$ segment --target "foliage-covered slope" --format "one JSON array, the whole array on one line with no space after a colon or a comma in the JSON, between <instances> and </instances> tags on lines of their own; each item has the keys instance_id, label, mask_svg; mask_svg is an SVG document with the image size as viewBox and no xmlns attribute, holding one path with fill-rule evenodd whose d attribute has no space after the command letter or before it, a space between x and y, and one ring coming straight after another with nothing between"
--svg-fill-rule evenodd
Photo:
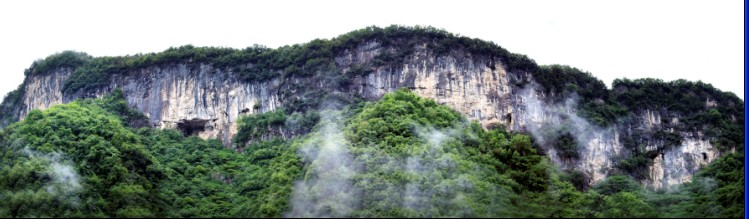
<instances>
[{"instance_id":1,"label":"foliage-covered slope","mask_svg":"<svg viewBox=\"0 0 749 219\"><path fill-rule=\"evenodd\" d=\"M531 216L541 217L698 216L739 216L743 214L743 112L743 100L701 82L619 79L609 89L590 73L562 65L539 66L526 56L510 53L493 43L459 36L435 28L391 26L386 28L368 27L330 39L317 39L307 43L271 49L256 45L245 49L181 46L157 53L118 57L92 57L84 53L66 51L36 62L25 72L27 76L40 76L62 68L73 72L64 82L62 94L85 93L108 86L113 76L180 63L190 65L209 64L246 82L295 79L301 83L288 82L278 92L284 109L239 118L234 150L223 147L219 141L183 137L178 131L147 129L145 116L129 108L118 91L102 100L81 100L42 111L32 111L25 120L12 125L23 106L24 84L6 96L0 106L0 127L8 127L0 131L0 216L162 216L185 217L235 216ZM375 103L365 103L345 92L354 77L365 75L377 67L401 65L422 44L438 56L463 51L465 55L503 63L509 74L530 75L550 103L578 97L578 114L597 126L630 125L645 111L659 112L662 121L658 130L621 130L620 139L628 154L616 167L636 180L618 175L589 189L581 172L557 172L529 136L501 129L484 130L456 112L403 90L390 94ZM670 192L644 190L635 181L648 177L645 171L658 151L645 151L644 142L658 142L659 150L680 144L682 137L673 131L704 137L725 155L695 175L694 180ZM375 41L383 48L372 62L354 66L337 66L336 56ZM577 143L570 133L562 133L550 143L564 158L577 158ZM317 112L324 100L341 100L345 110ZM510 81L513 91L528 87L527 80ZM278 136L297 136L281 141Z\"/></svg>"},{"instance_id":2,"label":"foliage-covered slope","mask_svg":"<svg viewBox=\"0 0 749 219\"><path fill-rule=\"evenodd\" d=\"M23 122L16 123L0 131L0 147L2 147L2 158L0 162L0 215L31 217L29 216L141 216L158 215L163 209L164 203L156 196L160 183L166 176L160 162L153 157L141 142L141 137L135 134L117 117L91 101L77 101L72 103L53 107L45 111L33 110Z\"/></svg>"},{"instance_id":3,"label":"foliage-covered slope","mask_svg":"<svg viewBox=\"0 0 749 219\"><path fill-rule=\"evenodd\" d=\"M588 217L739 217L743 214L743 156L739 152L724 156L698 173L693 181L672 192L646 190L627 176L613 176L585 191L573 186L577 182L575 174L556 171L545 156L539 154L528 136L497 129L486 131L448 108L404 90L400 90L375 103L363 103L338 111L322 111L320 122L311 134L286 141L275 139L254 142L243 147L243 151L224 148L218 140L202 140L196 137L183 137L178 131L128 127L141 117L126 106L119 93L97 100L82 100L31 113L24 121L13 124L0 132L0 216L24 217L39 216L61 217L90 216L236 217L241 216L269 217L294 216L437 217L441 216ZM244 118L240 133L262 130L274 122L273 116L258 115Z\"/></svg>"},{"instance_id":4,"label":"foliage-covered slope","mask_svg":"<svg viewBox=\"0 0 749 219\"><path fill-rule=\"evenodd\" d=\"M22 122L16 123L0 131L0 144L2 155L0 162L0 216L27 217L70 217L74 216L117 217L167 216L172 217L245 216L270 216L282 214L277 208L285 208L288 200L276 193L288 194L291 187L291 177L269 177L280 170L292 171L300 166L287 162L296 159L295 152L285 142L274 140L255 145L258 150L245 154L241 154L223 147L220 141L214 140L205 141L195 137L185 138L179 131L142 128L136 131L125 126L143 116L126 107L120 92L99 100L83 100L53 107L44 111L35 110ZM265 146L269 150L259 150ZM284 162L276 161L282 157Z\"/></svg>"}]
</instances>

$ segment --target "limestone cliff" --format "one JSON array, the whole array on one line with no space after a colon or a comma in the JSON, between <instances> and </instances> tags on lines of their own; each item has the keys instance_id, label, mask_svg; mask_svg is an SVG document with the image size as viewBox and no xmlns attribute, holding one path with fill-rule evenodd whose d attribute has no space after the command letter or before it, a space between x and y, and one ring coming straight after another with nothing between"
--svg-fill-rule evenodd
<instances>
[{"instance_id":1,"label":"limestone cliff","mask_svg":"<svg viewBox=\"0 0 749 219\"><path fill-rule=\"evenodd\" d=\"M70 75L71 69L62 69L43 76L34 76L27 78L23 101L24 108L18 114L22 120L31 109L46 109L52 105L69 102L82 97L101 97L117 87L122 90L130 106L145 114L153 127L178 129L188 134L194 134L204 138L219 138L228 144L237 130L235 122L240 115L271 111L279 107L278 88L278 80L260 83L241 83L231 74L226 74L208 65L196 64L176 64L165 66L156 66L142 69L112 78L111 84L103 89L89 93L62 96L62 82Z\"/></svg>"},{"instance_id":2,"label":"limestone cliff","mask_svg":"<svg viewBox=\"0 0 749 219\"><path fill-rule=\"evenodd\" d=\"M379 55L385 52L397 53L399 48L372 39L335 54L333 58L335 68L341 70L326 76L279 76L269 80L251 81L241 80L233 70L216 67L210 63L180 62L141 67L111 77L107 85L96 89L67 93L63 93L63 84L75 69L69 68L56 68L46 74L27 76L22 89L22 103L12 112L22 120L31 109L44 109L54 105L86 97L99 97L115 89L121 89L129 105L145 114L153 127L180 129L185 135L197 135L203 138L220 138L228 147L237 131L236 121L239 116L281 109L295 101L314 98L318 95L336 95L346 98L361 97L368 100L377 100L387 93L406 86L422 97L431 98L456 110L472 120L477 120L486 128L502 125L516 131L534 132L558 124L569 123L575 132L575 139L580 146L578 159L566 160L559 157L554 147L544 146L543 138L536 139L553 161L563 168L571 168L585 173L592 184L605 178L626 153L621 138L632 135L636 129L641 133L664 128L659 112L646 110L626 123L619 123L606 127L598 127L577 116L574 100L559 106L547 101L545 97L559 94L544 92L531 86L536 81L530 72L508 68L507 60L492 56L481 56L462 49L457 49L446 52L437 52L426 43L413 44L411 53L395 64L375 64ZM665 142L646 138L638 139L654 156L648 170L648 178L642 182L653 188L665 188L690 180L693 172L721 155L705 136L684 132L674 132L684 139L679 145L664 147ZM345 83L330 83L330 77L346 76ZM345 73L366 66L364 73L354 75ZM713 106L717 104L706 99L706 104ZM678 123L678 117L671 116L673 122Z\"/></svg>"},{"instance_id":3,"label":"limestone cliff","mask_svg":"<svg viewBox=\"0 0 749 219\"><path fill-rule=\"evenodd\" d=\"M25 118L26 114L33 109L38 109L42 110L57 104L63 103L62 87L65 80L71 73L74 70L67 68L61 68L46 75L34 76L29 77L25 79L24 95L22 97L23 108L18 111L18 115L20 119Z\"/></svg>"}]
</instances>

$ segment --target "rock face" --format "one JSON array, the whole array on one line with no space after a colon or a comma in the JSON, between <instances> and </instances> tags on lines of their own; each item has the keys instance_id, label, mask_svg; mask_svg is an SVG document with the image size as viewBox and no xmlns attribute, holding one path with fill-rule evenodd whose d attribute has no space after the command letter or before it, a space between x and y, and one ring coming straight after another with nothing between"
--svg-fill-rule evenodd
<instances>
[{"instance_id":1,"label":"rock face","mask_svg":"<svg viewBox=\"0 0 749 219\"><path fill-rule=\"evenodd\" d=\"M236 121L239 115L271 111L276 109L280 104L276 90L274 86L278 86L278 80L261 83L241 83L234 77L210 66L198 64L180 64L168 66L143 69L137 72L120 77L113 78L110 89L117 88L122 89L129 104L148 116L152 125L156 127L169 128L176 128L187 134L196 134L202 138L219 138L228 143L237 130Z\"/></svg>"},{"instance_id":2,"label":"rock face","mask_svg":"<svg viewBox=\"0 0 749 219\"><path fill-rule=\"evenodd\" d=\"M535 140L541 144L552 161L564 169L572 169L582 172L590 178L590 184L603 180L615 165L616 159L621 156L624 149L619 140L619 132L617 127L600 128L591 124L586 120L578 116L576 104L573 99L568 99L562 103L547 103L542 100L544 94L537 91L536 87L532 86L517 92L515 110L517 116L513 119L515 123L511 127L515 130L522 130L531 133ZM578 145L577 153L579 157L575 159L568 159L561 156L556 148L550 145L556 136L550 133L565 129L574 139Z\"/></svg>"},{"instance_id":3,"label":"rock face","mask_svg":"<svg viewBox=\"0 0 749 219\"><path fill-rule=\"evenodd\" d=\"M239 115L265 112L274 110L281 105L277 93L278 80L261 83L241 83L233 76L207 65L195 64L178 64L166 66L152 67L113 77L108 87L92 93L62 96L62 83L71 73L71 69L64 69L42 76L29 77L24 98L25 109L20 111L19 118L23 119L30 109L46 109L52 105L69 102L82 97L101 97L116 88L121 89L129 105L146 115L153 127L169 128L181 130L184 134L194 134L204 138L218 138L226 143L230 143L231 137L237 132L236 121Z\"/></svg>"},{"instance_id":4,"label":"rock face","mask_svg":"<svg viewBox=\"0 0 749 219\"><path fill-rule=\"evenodd\" d=\"M667 122L662 122L664 117L658 112L647 110L639 119L641 126L636 128L641 130L646 133L651 133L657 130L668 130L669 133L676 134L683 139L678 145L666 147L667 143L657 139L644 140L646 150L654 154L653 163L648 169L648 179L644 180L643 184L655 189L667 189L674 185L690 181L694 172L707 165L722 155L704 136L701 132L692 133L690 132L677 132L671 127L679 124L677 117L673 117Z\"/></svg>"},{"instance_id":5,"label":"rock face","mask_svg":"<svg viewBox=\"0 0 749 219\"><path fill-rule=\"evenodd\" d=\"M533 78L527 72L508 72L499 59L474 57L462 51L452 51L447 55L436 55L424 45L416 45L414 54L408 57L402 64L374 67L370 73L353 77L347 86L339 89L342 94L359 96L369 100L379 99L386 93L406 86L422 97L431 98L458 111L470 119L477 120L485 127L504 125L512 130L533 132L557 123L572 122L575 132L575 140L581 144L579 159L571 161L561 160L553 147L544 148L552 160L564 168L572 168L589 175L591 185L606 177L625 150L620 141L621 131L632 128L621 126L602 128L594 127L575 115L574 102L564 106L543 105L538 96L551 95L518 86L519 82L532 82ZM22 107L17 112L22 120L31 109L42 109L84 97L100 97L117 88L122 90L129 105L148 116L151 125L155 127L180 129L186 135L197 135L203 138L219 138L227 145L231 145L232 136L237 132L236 119L242 115L261 113L278 109L297 97L283 94L288 90L293 90L293 83L308 83L308 86L330 86L324 84L311 85L304 78L277 78L262 82L243 82L233 74L206 64L186 63L178 63L168 65L147 67L112 77L109 86L91 92L62 95L62 84L74 69L61 68L44 75L27 77ZM702 166L716 159L719 155L709 141L686 133L678 133L685 138L681 146L665 149L657 142L647 145L650 151L661 151L649 168L649 179L642 182L653 188L664 188L690 180L693 173ZM335 61L337 68L345 71L354 67L371 63L380 52L390 50L376 42L368 42L336 56ZM640 129L651 129L661 126L660 114L648 111L633 123Z\"/></svg>"},{"instance_id":6,"label":"rock face","mask_svg":"<svg viewBox=\"0 0 749 219\"><path fill-rule=\"evenodd\" d=\"M700 168L715 160L720 154L707 140L691 138L685 138L684 143L673 149L664 151L655 158L653 165L648 168L650 179L644 181L643 183L654 189L668 188L673 185L691 181L692 175Z\"/></svg>"},{"instance_id":7,"label":"rock face","mask_svg":"<svg viewBox=\"0 0 749 219\"><path fill-rule=\"evenodd\" d=\"M511 78L500 63L489 60L473 59L467 54L458 54L454 56L435 56L425 45L417 46L414 56L401 66L376 68L374 72L365 76L355 78L350 90L372 100L381 98L385 94L391 92L402 87L407 87L420 96L431 98L440 104L444 104L461 113L470 119L477 120L486 127L491 124L512 124L511 115L513 108L510 84ZM343 66L362 65L373 61L373 57L380 52L381 48L375 43L361 47L357 50L336 59L337 64Z\"/></svg>"},{"instance_id":8,"label":"rock face","mask_svg":"<svg viewBox=\"0 0 749 219\"><path fill-rule=\"evenodd\" d=\"M73 69L67 68L61 68L46 75L36 76L30 76L25 79L26 86L24 87L25 91L22 100L24 107L18 111L20 120L22 119L33 109L38 109L42 110L57 104L63 103L63 97L62 90L65 79L72 73Z\"/></svg>"}]
</instances>

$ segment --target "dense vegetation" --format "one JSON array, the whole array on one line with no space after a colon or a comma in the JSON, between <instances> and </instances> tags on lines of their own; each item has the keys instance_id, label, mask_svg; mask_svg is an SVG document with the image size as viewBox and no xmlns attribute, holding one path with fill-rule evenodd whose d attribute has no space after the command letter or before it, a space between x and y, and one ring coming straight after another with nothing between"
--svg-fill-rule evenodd
<instances>
[{"instance_id":1,"label":"dense vegetation","mask_svg":"<svg viewBox=\"0 0 749 219\"><path fill-rule=\"evenodd\" d=\"M607 89L602 82L586 72L566 66L553 65L537 67L532 73L539 90L547 94L546 102L561 102L572 98L577 104L577 114L599 127L609 127L614 124L620 127L636 127L643 122L641 118L647 113L654 113L660 116L659 127L653 129L627 128L620 128L619 140L627 150L616 165L617 171L621 171L640 180L647 179L647 167L651 165L654 158L665 150L680 146L685 135L695 138L708 139L721 153L744 152L744 109L744 102L734 94L721 91L706 83L681 80L667 82L650 78L631 80L626 78L614 80L611 90ZM551 144L555 147L563 159L574 159L578 156L575 149L576 143L562 131L549 136L559 136ZM656 150L646 150L645 143L659 145Z\"/></svg>"},{"instance_id":2,"label":"dense vegetation","mask_svg":"<svg viewBox=\"0 0 749 219\"><path fill-rule=\"evenodd\" d=\"M32 110L22 122L13 124L0 132L0 140L2 147L2 158L0 162L0 186L2 193L0 214L7 216L67 216L108 216L131 217L159 215L164 204L156 195L159 188L160 181L167 177L159 161L154 158L140 141L140 137L127 128L121 120L98 105L82 101L56 106L44 111Z\"/></svg>"},{"instance_id":3,"label":"dense vegetation","mask_svg":"<svg viewBox=\"0 0 749 219\"><path fill-rule=\"evenodd\" d=\"M637 113L648 109L655 111L667 111L669 118L661 118L665 121L669 121L674 117L679 118L679 125L672 127L679 131L696 132L703 130L708 138L714 139L713 143L720 151L726 151L733 148L743 152L744 124L740 121L744 121L744 103L733 93L722 92L708 84L701 82L692 82L681 80L666 82L656 79L639 79L635 80L623 79L616 79L613 84L613 93L614 99L632 113Z\"/></svg>"},{"instance_id":4,"label":"dense vegetation","mask_svg":"<svg viewBox=\"0 0 749 219\"><path fill-rule=\"evenodd\" d=\"M54 54L44 59L35 61L24 73L26 77L27 76L46 74L57 69L62 68L74 69L84 65L91 61L94 58L87 54L82 52L68 51L64 51L59 53Z\"/></svg>"},{"instance_id":5,"label":"dense vegetation","mask_svg":"<svg viewBox=\"0 0 749 219\"><path fill-rule=\"evenodd\" d=\"M549 101L555 102L562 101L568 98L574 98L579 104L580 109L579 114L586 118L594 124L603 127L616 123L618 119L626 114L626 110L617 102L611 101L610 94L604 83L587 72L567 66L557 65L552 65L548 66L540 66L532 72L536 83L540 86L539 90L550 95Z\"/></svg>"},{"instance_id":6,"label":"dense vegetation","mask_svg":"<svg viewBox=\"0 0 749 219\"><path fill-rule=\"evenodd\" d=\"M127 105L120 90L100 99L79 100L42 111L32 110L23 121L16 123L19 109L23 107L24 83L4 97L0 110L0 172L0 217L154 217L275 217L286 216L413 217L482 217L501 216L524 217L739 217L743 216L744 172L744 104L741 99L702 82L616 79L611 90L588 72L562 65L539 66L525 56L511 53L490 42L464 37L431 27L367 27L330 39L316 39L311 42L272 49L257 45L243 49L184 46L172 48L162 52L119 57L93 57L81 52L65 51L32 63L25 76L40 76L62 69L73 72L64 82L64 95L94 91L110 84L112 77L150 68L171 68L178 64L193 66L206 64L246 82L259 82L280 78L282 110L240 117L233 145L226 149L219 141L185 137L179 131L147 128L147 118ZM399 67L423 44L436 56L462 54L501 63L512 74L530 73L535 84L521 78L511 82L515 90L533 86L547 94L545 102L556 103L574 99L578 114L599 128L632 125L647 111L660 113L662 127L655 130L621 129L619 136L627 154L615 164L617 169L608 179L591 187L582 172L556 170L533 139L522 133L509 132L502 127L486 130L446 107L403 90L387 95L374 104L344 93L352 78L370 73L377 67ZM679 132L707 139L725 155L697 173L692 181L670 191L649 191L636 182L648 178L646 170L660 151L682 144ZM550 143L567 163L579 158L579 143L565 127L547 130ZM381 50L370 63L342 66L334 59L375 41ZM344 104L343 110L318 111L324 103ZM659 145L658 150L645 150L643 141Z\"/></svg>"},{"instance_id":7,"label":"dense vegetation","mask_svg":"<svg viewBox=\"0 0 749 219\"><path fill-rule=\"evenodd\" d=\"M2 148L0 170L0 216L34 217L141 217L145 216L178 217L239 216L243 215L264 216L279 215L288 203L286 199L276 193L289 194L293 178L274 174L283 171L299 172L294 148L282 140L271 140L249 146L253 151L242 154L226 148L217 140L202 140L196 137L187 138L175 130L135 129L127 127L128 121L136 121L141 116L125 106L120 92L116 92L100 100L80 100L67 104L56 106L44 111L33 110L23 122L16 123L0 131L0 144Z\"/></svg>"},{"instance_id":8,"label":"dense vegetation","mask_svg":"<svg viewBox=\"0 0 749 219\"><path fill-rule=\"evenodd\" d=\"M20 84L16 90L11 91L5 96L0 104L0 128L5 127L19 120L17 113L16 115L18 109L22 104L23 90L24 84Z\"/></svg>"},{"instance_id":9,"label":"dense vegetation","mask_svg":"<svg viewBox=\"0 0 749 219\"><path fill-rule=\"evenodd\" d=\"M632 81L626 79L614 81L615 90L607 90L605 84L588 73L572 67L559 65L539 66L532 60L523 55L511 53L492 42L453 34L441 29L420 26L410 27L394 25L383 28L373 26L353 31L331 39L316 39L307 43L284 46L274 49L256 45L242 49L211 47L197 47L190 45L170 48L162 52L116 57L92 57L84 53L67 51L34 62L26 72L27 76L48 74L54 69L67 68L74 72L64 81L63 94L85 93L107 86L114 75L134 74L138 69L155 68L169 68L179 64L191 66L206 64L248 82L280 78L283 89L278 89L288 115L297 112L301 113L319 108L324 99L343 99L346 104L355 102L348 97L334 96L335 91L345 92L353 77L371 72L377 67L397 67L413 55L416 47L424 45L436 56L450 55L456 52L462 52L470 58L476 58L502 63L507 71L516 74L525 72L530 73L540 90L550 94L551 101L560 101L572 96L579 96L579 114L594 124L602 127L626 121L629 116L652 106L685 114L705 111L697 107L709 97L718 97L718 111L723 120L740 121L742 101L734 96L727 95L707 84L682 81L666 82L650 79ZM336 63L335 59L373 42L379 44L380 50L372 62L347 66ZM13 114L17 110L21 91L17 90L6 97L1 107L0 118L4 121L17 121ZM721 135L721 145L736 145L726 139L736 139L738 127L723 127L733 130ZM693 130L709 116L692 115L687 130ZM518 79L513 85L523 88L529 81ZM304 79L294 81L286 80L290 77ZM714 129L710 135L718 135ZM718 121L712 127L723 123Z\"/></svg>"},{"instance_id":10,"label":"dense vegetation","mask_svg":"<svg viewBox=\"0 0 749 219\"><path fill-rule=\"evenodd\" d=\"M107 84L112 76L132 73L139 69L158 67L165 68L181 63L190 65L207 64L235 75L240 79L246 81L263 81L281 76L312 77L334 72L336 83L340 85L346 85L352 76L364 74L372 71L373 67L382 66L393 66L401 63L414 52L415 46L425 43L437 55L445 55L455 50L461 50L479 57L487 58L497 62L504 63L509 70L531 71L537 68L534 62L523 55L513 54L493 43L457 35L432 27L410 27L393 25L383 28L373 26L353 31L331 39L316 39L307 43L281 47L274 49L256 45L243 49L212 47L195 47L191 45L170 48L162 52L115 57L92 57L82 52L65 51L35 62L25 72L27 76L47 74L58 68L68 68L74 72L64 83L63 93L87 92L101 88ZM345 72L335 62L335 57L359 47L368 42L378 42L385 50L375 58L375 62L362 66L349 66Z\"/></svg>"},{"instance_id":11,"label":"dense vegetation","mask_svg":"<svg viewBox=\"0 0 749 219\"><path fill-rule=\"evenodd\" d=\"M675 133L686 133L710 140L710 143L723 153L744 153L744 119L744 102L733 94L721 91L703 82L692 82L681 80L666 82L656 79L643 79L631 80L625 79L615 79L610 95L612 100L628 112L619 118L622 124L629 124L627 120L635 116L644 114L648 111L655 112L661 115L662 128L655 130L629 130L620 136L620 140L630 153L627 158L619 162L618 168L641 180L646 177L646 167L652 163L652 159L661 151L680 145L683 137ZM660 146L657 151L646 151L641 142L657 142Z\"/></svg>"},{"instance_id":12,"label":"dense vegetation","mask_svg":"<svg viewBox=\"0 0 749 219\"><path fill-rule=\"evenodd\" d=\"M135 127L143 117L126 106L119 91L101 99L80 100L41 111L34 109L23 122L15 123L0 131L0 217L40 217L105 216L128 217L158 216L163 217L278 217L282 216L425 217L452 216L571 217L741 217L743 213L743 153L733 153L719 159L696 174L695 179L670 192L646 190L627 175L612 176L588 189L580 188L577 173L556 171L545 156L539 154L530 137L500 129L486 130L446 107L402 89L374 103L365 102L347 107L340 111L326 111L310 134L286 140L253 136L271 126L295 125L283 113L275 112L242 118L239 131L253 141L236 140L243 152L222 146L218 140L203 140L196 137L185 137L177 131ZM330 187L351 192L328 197L316 191ZM325 167L332 161L351 162L347 174L337 175L344 165ZM315 152L331 152L330 145L336 145L333 153L344 159L334 160Z\"/></svg>"}]
</instances>

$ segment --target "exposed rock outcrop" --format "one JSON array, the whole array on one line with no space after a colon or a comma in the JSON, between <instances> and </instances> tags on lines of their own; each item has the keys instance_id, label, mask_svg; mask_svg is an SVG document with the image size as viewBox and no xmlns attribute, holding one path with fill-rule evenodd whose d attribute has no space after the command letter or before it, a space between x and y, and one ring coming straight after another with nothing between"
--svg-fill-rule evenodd
<instances>
[{"instance_id":1,"label":"exposed rock outcrop","mask_svg":"<svg viewBox=\"0 0 749 219\"><path fill-rule=\"evenodd\" d=\"M279 77L261 82L246 82L237 78L236 74L207 64L187 63L176 63L165 65L145 67L122 74L114 75L108 85L99 89L83 93L63 94L62 89L63 83L74 69L58 68L47 74L27 77L22 107L16 113L22 120L31 109L44 109L54 105L85 97L100 97L117 88L122 90L129 105L148 116L151 126L156 127L180 129L185 135L197 135L203 138L219 138L228 146L237 131L237 118L242 115L266 112L282 108L292 100L301 98L293 93L300 91L299 84L324 90L333 85L298 77L285 78ZM400 64L373 66L368 74L352 76L347 86L326 90L341 95L358 96L370 100L380 99L384 94L405 86L423 97L431 98L456 110L470 119L478 120L485 128L500 124L517 131L530 131L537 130L550 123L562 123L575 114L574 107L562 107L555 111L549 111L550 106L540 104L543 95L554 95L526 89L523 85L533 81L530 73L519 71L510 72L501 61L490 57L476 57L469 53L458 50L452 51L446 55L438 55L425 45L416 45L413 53ZM620 140L621 135L631 133L632 125L641 130L652 130L663 127L662 117L657 111L646 111L627 126L621 125L605 128L596 128L574 115L571 120L579 133L576 137L581 146L579 159L571 162L560 160L554 148L547 146L546 151L553 161L563 167L576 169L590 176L590 184L603 180L609 173L625 150ZM676 133L685 138L680 146L665 148L663 142L651 141L646 145L649 151L657 151L660 155L652 159L654 164L649 167L649 179L642 182L653 188L664 188L690 180L696 170L720 156L707 139L687 133ZM392 49L373 41L336 55L335 66L343 72L358 66L370 66L378 54ZM669 123L678 124L680 119L674 116ZM714 102L706 100L705 106L715 106Z\"/></svg>"}]
</instances>

